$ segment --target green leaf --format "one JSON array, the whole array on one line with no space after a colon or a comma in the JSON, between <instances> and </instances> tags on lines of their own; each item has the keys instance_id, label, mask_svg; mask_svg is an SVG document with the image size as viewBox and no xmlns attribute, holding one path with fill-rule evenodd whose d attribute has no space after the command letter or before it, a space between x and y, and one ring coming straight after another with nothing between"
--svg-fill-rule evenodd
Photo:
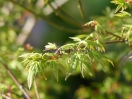
<instances>
[{"instance_id":1,"label":"green leaf","mask_svg":"<svg viewBox=\"0 0 132 99\"><path fill-rule=\"evenodd\" d=\"M28 57L31 53L25 53L27 54L23 54L18 57L23 57L24 58Z\"/></svg>"},{"instance_id":2,"label":"green leaf","mask_svg":"<svg viewBox=\"0 0 132 99\"><path fill-rule=\"evenodd\" d=\"M100 65L103 69L105 72L104 64L102 59L103 55L98 52L94 51L91 51L93 52L89 55L92 55L94 60L94 62L98 67Z\"/></svg>"},{"instance_id":3,"label":"green leaf","mask_svg":"<svg viewBox=\"0 0 132 99\"><path fill-rule=\"evenodd\" d=\"M85 61L84 60L83 64L84 62L83 67L86 72L87 73L91 76L93 76L93 71L90 65L90 63L89 65L87 60L87 62Z\"/></svg>"},{"instance_id":4,"label":"green leaf","mask_svg":"<svg viewBox=\"0 0 132 99\"><path fill-rule=\"evenodd\" d=\"M84 34L76 36L81 39L84 38L88 37L90 35Z\"/></svg>"},{"instance_id":5,"label":"green leaf","mask_svg":"<svg viewBox=\"0 0 132 99\"><path fill-rule=\"evenodd\" d=\"M94 46L96 48L100 48L100 50L98 51L105 52L105 49L102 44L101 45L97 39L96 42L90 41L91 40L87 40L85 41L89 44L88 45ZM97 44L97 42L98 42L98 43Z\"/></svg>"},{"instance_id":6,"label":"green leaf","mask_svg":"<svg viewBox=\"0 0 132 99\"><path fill-rule=\"evenodd\" d=\"M66 44L62 46L61 47L62 50L65 50L70 49L75 47L75 44L73 43L69 43L71 44Z\"/></svg>"},{"instance_id":7,"label":"green leaf","mask_svg":"<svg viewBox=\"0 0 132 99\"><path fill-rule=\"evenodd\" d=\"M58 80L58 66L55 61L51 61L49 65L49 66L53 73L55 78L56 78L57 82Z\"/></svg>"},{"instance_id":8,"label":"green leaf","mask_svg":"<svg viewBox=\"0 0 132 99\"><path fill-rule=\"evenodd\" d=\"M79 66L80 64L80 69L83 79L84 77L84 72L83 65L83 61L80 61Z\"/></svg>"},{"instance_id":9,"label":"green leaf","mask_svg":"<svg viewBox=\"0 0 132 99\"><path fill-rule=\"evenodd\" d=\"M112 64L112 66L114 66L113 62L109 59L104 58L108 61L108 62Z\"/></svg>"},{"instance_id":10,"label":"green leaf","mask_svg":"<svg viewBox=\"0 0 132 99\"><path fill-rule=\"evenodd\" d=\"M123 6L123 3L122 3L118 5L115 11L115 13L120 10Z\"/></svg>"},{"instance_id":11,"label":"green leaf","mask_svg":"<svg viewBox=\"0 0 132 99\"><path fill-rule=\"evenodd\" d=\"M33 79L35 75L34 66L30 66L28 73L28 79L27 77L28 81L28 86L30 90L33 80Z\"/></svg>"},{"instance_id":12,"label":"green leaf","mask_svg":"<svg viewBox=\"0 0 132 99\"><path fill-rule=\"evenodd\" d=\"M95 26L95 31L99 33L100 34L106 35L105 34L105 32L102 27L98 24Z\"/></svg>"},{"instance_id":13,"label":"green leaf","mask_svg":"<svg viewBox=\"0 0 132 99\"><path fill-rule=\"evenodd\" d=\"M125 3L124 0L112 0L111 3L119 4L124 3Z\"/></svg>"},{"instance_id":14,"label":"green leaf","mask_svg":"<svg viewBox=\"0 0 132 99\"><path fill-rule=\"evenodd\" d=\"M0 83L0 93L3 93L8 90L8 88L6 84L4 84Z\"/></svg>"},{"instance_id":15,"label":"green leaf","mask_svg":"<svg viewBox=\"0 0 132 99\"><path fill-rule=\"evenodd\" d=\"M131 14L125 11L121 11L121 12L114 15L115 16L122 18L128 18L129 17L130 19L131 15Z\"/></svg>"},{"instance_id":16,"label":"green leaf","mask_svg":"<svg viewBox=\"0 0 132 99\"><path fill-rule=\"evenodd\" d=\"M40 64L40 66L38 66L40 74L42 74L45 80L47 80L47 79L44 73L45 73L46 66L45 63L44 65L45 61L41 61Z\"/></svg>"},{"instance_id":17,"label":"green leaf","mask_svg":"<svg viewBox=\"0 0 132 99\"><path fill-rule=\"evenodd\" d=\"M90 57L89 54L86 54L82 56L84 59L82 60L83 62L85 71L91 76L94 74L91 66L92 64L92 58L94 57ZM82 59L83 58L81 58L81 59Z\"/></svg>"},{"instance_id":18,"label":"green leaf","mask_svg":"<svg viewBox=\"0 0 132 99\"><path fill-rule=\"evenodd\" d=\"M83 78L84 78L84 70L88 75L92 76L93 74L92 69L88 66L90 66L90 62L88 61L84 61L89 59L87 58L89 57L84 57L85 55L81 57L81 61L80 64L81 62L80 66L80 70Z\"/></svg>"},{"instance_id":19,"label":"green leaf","mask_svg":"<svg viewBox=\"0 0 132 99\"><path fill-rule=\"evenodd\" d=\"M85 46L83 47L87 46L87 42L84 40L81 41L75 44L79 46L77 47Z\"/></svg>"},{"instance_id":20,"label":"green leaf","mask_svg":"<svg viewBox=\"0 0 132 99\"><path fill-rule=\"evenodd\" d=\"M127 29L132 28L132 24L125 24L123 25L125 29L127 28L129 28Z\"/></svg>"},{"instance_id":21,"label":"green leaf","mask_svg":"<svg viewBox=\"0 0 132 99\"><path fill-rule=\"evenodd\" d=\"M76 71L74 70L76 70L79 63L79 59L78 59L76 54L74 55L72 55L70 61L71 61L70 64L69 69L65 78L65 80L72 74L74 74L72 73Z\"/></svg>"},{"instance_id":22,"label":"green leaf","mask_svg":"<svg viewBox=\"0 0 132 99\"><path fill-rule=\"evenodd\" d=\"M47 43L49 44L45 46L45 48L46 50L55 49L57 48L56 44L52 43Z\"/></svg>"},{"instance_id":23,"label":"green leaf","mask_svg":"<svg viewBox=\"0 0 132 99\"><path fill-rule=\"evenodd\" d=\"M68 37L74 40L75 41L81 42L80 41L82 40L80 38L76 37Z\"/></svg>"},{"instance_id":24,"label":"green leaf","mask_svg":"<svg viewBox=\"0 0 132 99\"><path fill-rule=\"evenodd\" d=\"M65 67L59 63L58 65L58 69L60 69L65 75L67 72L67 71Z\"/></svg>"}]
</instances>

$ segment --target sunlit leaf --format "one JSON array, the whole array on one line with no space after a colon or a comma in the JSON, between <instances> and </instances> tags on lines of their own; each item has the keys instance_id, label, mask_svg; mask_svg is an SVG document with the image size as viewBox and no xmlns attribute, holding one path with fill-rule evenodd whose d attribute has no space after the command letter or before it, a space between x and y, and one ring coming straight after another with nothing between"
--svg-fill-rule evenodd
<instances>
[{"instance_id":1,"label":"sunlit leaf","mask_svg":"<svg viewBox=\"0 0 132 99\"><path fill-rule=\"evenodd\" d=\"M62 46L61 45L62 50L66 50L69 49L74 48L75 44L73 43L68 43L70 44L66 44Z\"/></svg>"},{"instance_id":2,"label":"sunlit leaf","mask_svg":"<svg viewBox=\"0 0 132 99\"><path fill-rule=\"evenodd\" d=\"M123 6L123 2L122 4L118 5L115 11L115 13L120 10Z\"/></svg>"},{"instance_id":3,"label":"sunlit leaf","mask_svg":"<svg viewBox=\"0 0 132 99\"><path fill-rule=\"evenodd\" d=\"M28 79L27 77L28 82L28 86L30 90L33 80L33 79L35 75L34 66L32 66L29 68L28 75Z\"/></svg>"},{"instance_id":4,"label":"sunlit leaf","mask_svg":"<svg viewBox=\"0 0 132 99\"><path fill-rule=\"evenodd\" d=\"M95 26L95 32L96 30L99 34L103 34L104 36L105 32L102 27L98 24Z\"/></svg>"},{"instance_id":5,"label":"sunlit leaf","mask_svg":"<svg viewBox=\"0 0 132 99\"><path fill-rule=\"evenodd\" d=\"M87 41L88 44L93 46L102 48L104 51L104 48L101 44L88 40Z\"/></svg>"},{"instance_id":6,"label":"sunlit leaf","mask_svg":"<svg viewBox=\"0 0 132 99\"><path fill-rule=\"evenodd\" d=\"M131 14L125 11L123 11L114 15L115 16L122 18L130 18L131 16Z\"/></svg>"},{"instance_id":7,"label":"sunlit leaf","mask_svg":"<svg viewBox=\"0 0 132 99\"><path fill-rule=\"evenodd\" d=\"M84 34L76 36L81 39L84 38L88 37L90 35Z\"/></svg>"},{"instance_id":8,"label":"sunlit leaf","mask_svg":"<svg viewBox=\"0 0 132 99\"><path fill-rule=\"evenodd\" d=\"M83 79L84 78L84 74L83 63L81 60L79 66L80 64L80 71L82 75Z\"/></svg>"},{"instance_id":9,"label":"sunlit leaf","mask_svg":"<svg viewBox=\"0 0 132 99\"><path fill-rule=\"evenodd\" d=\"M31 54L29 53L25 53L27 54L23 54L18 57L21 57L26 58L27 57Z\"/></svg>"},{"instance_id":10,"label":"sunlit leaf","mask_svg":"<svg viewBox=\"0 0 132 99\"><path fill-rule=\"evenodd\" d=\"M71 60L69 61L71 61L69 65L69 69L65 78L65 80L72 74L74 74L72 73L76 71L74 70L76 70L79 63L79 61L76 55L72 55L71 58Z\"/></svg>"},{"instance_id":11,"label":"sunlit leaf","mask_svg":"<svg viewBox=\"0 0 132 99\"><path fill-rule=\"evenodd\" d=\"M84 63L84 67L87 72L90 76L93 76L94 73L90 63L88 59L87 60L85 59L86 60L82 63Z\"/></svg>"},{"instance_id":12,"label":"sunlit leaf","mask_svg":"<svg viewBox=\"0 0 132 99\"><path fill-rule=\"evenodd\" d=\"M55 49L57 48L56 44L52 43L47 43L49 44L45 46L45 48L46 50Z\"/></svg>"},{"instance_id":13,"label":"sunlit leaf","mask_svg":"<svg viewBox=\"0 0 132 99\"><path fill-rule=\"evenodd\" d=\"M77 37L69 37L75 41L79 41L77 42L81 41L81 39Z\"/></svg>"}]
</instances>

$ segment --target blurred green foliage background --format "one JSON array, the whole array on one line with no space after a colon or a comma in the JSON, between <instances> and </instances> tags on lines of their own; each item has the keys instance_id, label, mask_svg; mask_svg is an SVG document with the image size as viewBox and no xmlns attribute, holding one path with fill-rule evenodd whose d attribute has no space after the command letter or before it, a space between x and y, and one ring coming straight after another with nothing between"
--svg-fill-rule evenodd
<instances>
[{"instance_id":1,"label":"blurred green foliage background","mask_svg":"<svg viewBox=\"0 0 132 99\"><path fill-rule=\"evenodd\" d=\"M60 46L67 43L72 40L68 38L79 34L74 32L66 31L62 28L64 27L76 30L82 29L82 25L87 22L92 20L96 20L100 22L105 28L111 31L116 31L120 25L121 21L120 20L116 23L114 23L117 27L112 28L109 24L110 21L104 13L106 11L109 15L115 9L115 5L110 3L110 0L82 0L83 9L85 16L85 20L81 16L78 7L78 0L69 0L59 7L63 9L63 11L58 11L55 15L55 11L51 12L49 15L45 15L43 12L47 5L45 0L0 0L0 8L1 6L0 13L0 61L6 63L10 70L14 75L23 87L25 88L31 99L37 99L35 93L35 89L32 85L31 89L28 89L27 83L27 79L28 71L25 70L25 66L21 64L22 59L18 57L24 53L29 52L29 46L26 44L30 44L34 49L34 51L42 53L45 45L49 42L55 43ZM125 44L116 43L118 44L111 44L105 45L106 51L106 55L114 62L114 67L109 64L105 66L106 71L104 71L100 68L93 68L95 75L93 76L88 76L85 78L83 78L78 70L74 75L70 76L65 82L65 75L59 71L59 81L57 82L52 73L47 70L46 75L49 80L45 80L43 76L39 75L36 76L36 81L39 94L42 99L132 99L132 90L131 86L132 80L132 66L131 59L128 59L129 56L131 56L131 47ZM0 89L1 99L3 94L10 96L9 93L13 98L11 99L26 99L21 91L8 74L6 70L0 62ZM75 19L79 20L78 22L71 19L76 25L73 25L63 20L59 16L59 14L65 16L65 18L70 18L66 13L68 13L74 17ZM31 29L27 27L27 30L23 28L28 21L32 23L27 25L33 25ZM56 28L52 23L52 22L56 25L60 26L60 29ZM48 0L51 2L58 1L56 0ZM41 1L40 4L36 2ZM42 1L44 4L40 5ZM64 10L67 12L64 14ZM113 21L118 21L114 19ZM33 23L33 19L35 22Z\"/></svg>"}]
</instances>

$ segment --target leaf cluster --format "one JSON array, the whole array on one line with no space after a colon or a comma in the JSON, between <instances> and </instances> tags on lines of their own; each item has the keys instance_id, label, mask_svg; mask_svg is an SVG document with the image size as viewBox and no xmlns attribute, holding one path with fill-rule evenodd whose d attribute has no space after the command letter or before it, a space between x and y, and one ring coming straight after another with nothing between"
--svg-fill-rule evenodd
<instances>
[{"instance_id":1,"label":"leaf cluster","mask_svg":"<svg viewBox=\"0 0 132 99\"><path fill-rule=\"evenodd\" d=\"M42 73L44 74L44 78L47 79L45 75L47 73L45 73L46 68L49 68L58 82L58 71L60 70L66 75L65 80L77 70L78 70L78 68L82 75L82 77L85 77L85 74L94 75L93 68L100 66L105 70L106 61L112 63L110 64L114 64L103 54L105 51L105 47L104 49L103 44L100 39L100 34L96 33L96 36L94 32L89 35L79 35L75 37L69 37L74 40L73 41L72 43L69 43L59 47L56 44L52 43L48 43L45 47L44 53L38 53L32 52L34 53L29 53L19 56L24 58L24 62L23 60L24 65L26 65L26 69L28 70L28 85L30 89L32 82L37 73ZM99 32L100 33L101 33L100 29ZM98 31L99 30L96 30L94 31Z\"/></svg>"}]
</instances>

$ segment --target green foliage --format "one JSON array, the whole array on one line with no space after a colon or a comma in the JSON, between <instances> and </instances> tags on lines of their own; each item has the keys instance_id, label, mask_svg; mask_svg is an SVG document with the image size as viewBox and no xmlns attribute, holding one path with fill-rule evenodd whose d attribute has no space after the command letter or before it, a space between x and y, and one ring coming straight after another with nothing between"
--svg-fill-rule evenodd
<instances>
[{"instance_id":1,"label":"green foliage","mask_svg":"<svg viewBox=\"0 0 132 99\"><path fill-rule=\"evenodd\" d=\"M132 1L130 0L113 0L110 2L118 5L115 11L115 13L119 11L121 8L121 11L126 10L128 7L131 8L131 3Z\"/></svg>"},{"instance_id":2,"label":"green foliage","mask_svg":"<svg viewBox=\"0 0 132 99\"><path fill-rule=\"evenodd\" d=\"M29 53L21 56L19 56L24 58L24 62L23 60L24 65L28 65L26 67L28 70L28 86L30 89L33 79L38 72L44 72L45 68L49 67L53 73L58 82L58 70L63 70L62 72L65 73L64 70L68 73L66 73L65 81L71 74L72 74L76 71L79 66L80 70L80 71L83 77L84 77L84 73L87 73L92 76L94 74L92 69L92 65L95 64L95 66L100 66L105 70L104 65L105 67L105 61L107 61L113 64L105 55L101 54L101 52L105 52L105 50L102 44L102 42L100 42L101 36L103 33L101 32L104 32L102 28L99 24L99 23L95 21L92 21L88 23L88 26L91 25L89 26L95 27L95 32L97 32L96 37L92 36L94 35L94 32L89 35L83 35L83 37L82 39L80 34L78 37L69 37L74 40L74 42L70 44L70 43L65 45L58 48L56 44L51 43L47 43L49 44L45 46L44 54L42 53ZM60 62L63 63L66 61L66 66L61 65ZM64 62L63 59L65 56L66 60ZM85 28L87 25L87 24L84 24ZM56 52L51 52L54 50ZM59 60L61 59L62 61Z\"/></svg>"},{"instance_id":3,"label":"green foliage","mask_svg":"<svg viewBox=\"0 0 132 99\"><path fill-rule=\"evenodd\" d=\"M37 99L39 99L38 93L41 97L47 99L54 99L53 97L62 94L66 92L70 92L65 83L70 81L70 77L73 77L80 73L82 78L88 80L87 86L83 85L79 86L73 93L73 97L76 99L115 99L119 98L124 99L130 99L132 91L131 84L132 79L131 66L131 52L130 48L132 47L132 29L131 12L132 0L113 0L110 2L118 6L114 9L116 10L111 10L110 7L107 7L102 16L90 17L91 21L87 22L87 15L85 14L83 5L87 1L78 0L78 8L81 16L83 20L83 22L73 16L67 11L56 3L57 9L52 3L57 1L55 0L43 0L44 5L40 7L36 6L38 0L6 0L4 4L2 3L5 1L0 1L2 6L7 6L11 2L14 6L9 13L10 13L14 16L9 16L2 10L0 10L0 74L0 94L10 97L14 99L19 99L23 98L23 94L27 99L31 95L31 98L35 97L34 93L36 93ZM29 11L36 19L40 18L43 19L48 23L59 29L61 29L63 32L76 33L77 35L73 37L69 37L71 41L59 47L56 43L48 43L43 51L41 50L37 50L30 45L21 46L17 45L16 39L21 31L20 27L25 23L21 21ZM58 24L55 20L52 20L52 15L47 16L42 12L48 6L50 6L56 16L60 20L57 20ZM31 93L28 95L24 89L28 87L30 89ZM77 79L70 87L74 86L75 83L82 82ZM14 81L18 87L18 89L14 85ZM32 85L34 85L35 91L33 90ZM27 13L25 14L22 17L22 13ZM21 84L18 84L20 80ZM65 79L65 82L62 81ZM40 93L37 91L40 90ZM28 82L27 84L24 82ZM56 79L56 81L53 80Z\"/></svg>"}]
</instances>

